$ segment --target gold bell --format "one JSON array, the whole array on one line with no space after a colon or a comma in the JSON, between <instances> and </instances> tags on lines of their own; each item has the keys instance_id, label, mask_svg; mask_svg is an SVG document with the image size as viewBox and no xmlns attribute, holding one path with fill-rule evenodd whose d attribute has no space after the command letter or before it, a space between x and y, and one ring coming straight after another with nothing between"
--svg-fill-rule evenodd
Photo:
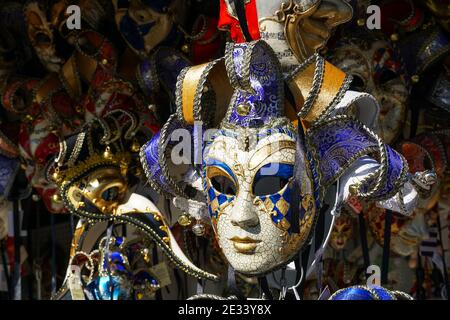
<instances>
[{"instance_id":1,"label":"gold bell","mask_svg":"<svg viewBox=\"0 0 450 320\"><path fill-rule=\"evenodd\" d=\"M103 59L102 62L103 65L107 65L108 64L108 60L107 59Z\"/></svg>"},{"instance_id":2,"label":"gold bell","mask_svg":"<svg viewBox=\"0 0 450 320\"><path fill-rule=\"evenodd\" d=\"M59 173L60 172L56 171L52 174L52 178L56 183L60 178Z\"/></svg>"},{"instance_id":3,"label":"gold bell","mask_svg":"<svg viewBox=\"0 0 450 320\"><path fill-rule=\"evenodd\" d=\"M182 52L186 54L189 53L190 49L190 46L187 44L183 44L181 48Z\"/></svg>"},{"instance_id":4,"label":"gold bell","mask_svg":"<svg viewBox=\"0 0 450 320\"><path fill-rule=\"evenodd\" d=\"M79 114L83 113L83 107L79 105L78 105L76 106L75 107L75 111Z\"/></svg>"},{"instance_id":5,"label":"gold bell","mask_svg":"<svg viewBox=\"0 0 450 320\"><path fill-rule=\"evenodd\" d=\"M141 147L139 143L135 138L131 146L131 151L134 153L136 153L140 151L140 147Z\"/></svg>"},{"instance_id":6,"label":"gold bell","mask_svg":"<svg viewBox=\"0 0 450 320\"><path fill-rule=\"evenodd\" d=\"M397 42L399 39L399 35L396 33L395 33L391 35L390 38L393 42Z\"/></svg>"},{"instance_id":7,"label":"gold bell","mask_svg":"<svg viewBox=\"0 0 450 320\"><path fill-rule=\"evenodd\" d=\"M413 75L411 78L411 79L413 83L417 83L421 80L420 79L419 75Z\"/></svg>"},{"instance_id":8,"label":"gold bell","mask_svg":"<svg viewBox=\"0 0 450 320\"><path fill-rule=\"evenodd\" d=\"M103 157L108 160L111 160L113 156L112 152L111 151L109 146L107 146L103 154Z\"/></svg>"},{"instance_id":9,"label":"gold bell","mask_svg":"<svg viewBox=\"0 0 450 320\"><path fill-rule=\"evenodd\" d=\"M57 193L55 193L52 197L52 201L55 203L61 203L62 200L60 195Z\"/></svg>"},{"instance_id":10,"label":"gold bell","mask_svg":"<svg viewBox=\"0 0 450 320\"><path fill-rule=\"evenodd\" d=\"M362 18L357 20L357 25L361 27L365 25L365 19Z\"/></svg>"},{"instance_id":11,"label":"gold bell","mask_svg":"<svg viewBox=\"0 0 450 320\"><path fill-rule=\"evenodd\" d=\"M191 221L188 215L184 214L180 215L178 219L178 222L181 226L185 227L191 224Z\"/></svg>"},{"instance_id":12,"label":"gold bell","mask_svg":"<svg viewBox=\"0 0 450 320\"><path fill-rule=\"evenodd\" d=\"M250 106L246 104L242 104L237 106L237 113L241 116L245 116L249 114L250 110Z\"/></svg>"},{"instance_id":13,"label":"gold bell","mask_svg":"<svg viewBox=\"0 0 450 320\"><path fill-rule=\"evenodd\" d=\"M359 186L357 184L353 184L349 186L349 191L352 196L356 196L358 194Z\"/></svg>"}]
</instances>

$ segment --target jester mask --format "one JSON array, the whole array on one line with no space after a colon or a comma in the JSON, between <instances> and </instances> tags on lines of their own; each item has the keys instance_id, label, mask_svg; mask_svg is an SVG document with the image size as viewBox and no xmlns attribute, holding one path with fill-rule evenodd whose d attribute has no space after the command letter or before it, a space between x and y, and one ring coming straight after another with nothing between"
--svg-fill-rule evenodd
<instances>
[{"instance_id":1,"label":"jester mask","mask_svg":"<svg viewBox=\"0 0 450 320\"><path fill-rule=\"evenodd\" d=\"M316 55L287 78L283 77L280 63L271 47L262 40L254 42L227 45L225 57L206 64L183 69L178 79L177 94L177 111L154 138L141 149L141 160L150 183L169 197L182 197L205 203L205 209L221 249L232 267L238 272L249 275L262 275L277 269L291 261L311 238L323 203L326 190L340 178L343 182L338 198L348 196L350 184L354 193L376 200L390 199L407 181L407 167L402 157L388 146L384 145L378 137L358 120L346 116L352 104L367 97L356 96L350 100L342 98L349 84L344 73ZM293 117L292 105L296 105L295 97L291 102L285 93L284 80L288 82L291 94L300 90L298 83L312 83L305 69L324 66L326 75L320 84L326 97L308 88L303 106L299 103ZM193 148L195 155L179 162L176 153L180 130L184 130L194 136ZM198 205L183 209L199 220L203 219ZM336 91L330 89L328 75L334 75L332 80L341 79ZM201 141L197 140L200 121L207 130ZM170 170L175 163L184 163L184 169ZM366 171L375 174L368 177L354 173ZM380 165L375 159L389 159Z\"/></svg>"}]
</instances>

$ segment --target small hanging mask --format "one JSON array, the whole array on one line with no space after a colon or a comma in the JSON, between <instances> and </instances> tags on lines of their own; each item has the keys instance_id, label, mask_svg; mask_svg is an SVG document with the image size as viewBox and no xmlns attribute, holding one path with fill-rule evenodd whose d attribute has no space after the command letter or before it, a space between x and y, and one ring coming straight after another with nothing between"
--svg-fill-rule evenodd
<instances>
[{"instance_id":1,"label":"small hanging mask","mask_svg":"<svg viewBox=\"0 0 450 320\"><path fill-rule=\"evenodd\" d=\"M46 69L51 72L58 72L65 61L65 59L57 48L57 28L65 6L60 3L56 3L49 12L36 1L31 1L25 7L25 14L28 36L32 45L33 46L38 57Z\"/></svg>"},{"instance_id":2,"label":"small hanging mask","mask_svg":"<svg viewBox=\"0 0 450 320\"><path fill-rule=\"evenodd\" d=\"M146 56L158 45L176 34L176 30L172 11L179 3L178 1L166 0L151 1L149 0L113 0L115 12L115 19L117 26L123 37L133 51L141 56Z\"/></svg>"},{"instance_id":3,"label":"small hanging mask","mask_svg":"<svg viewBox=\"0 0 450 320\"><path fill-rule=\"evenodd\" d=\"M351 89L370 93L379 101L381 107L378 124L378 133L385 143L389 143L399 136L405 118L409 92L406 83L402 75L401 62L391 46L384 40L375 39L369 42L362 37L357 38L344 39L333 52L330 59L335 65L353 76L353 80Z\"/></svg>"}]
</instances>

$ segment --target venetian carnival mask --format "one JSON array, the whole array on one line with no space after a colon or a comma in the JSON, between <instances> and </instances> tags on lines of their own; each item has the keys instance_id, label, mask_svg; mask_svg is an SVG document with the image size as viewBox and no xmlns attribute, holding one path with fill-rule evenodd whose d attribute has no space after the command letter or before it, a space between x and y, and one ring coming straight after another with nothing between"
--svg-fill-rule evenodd
<instances>
[{"instance_id":1,"label":"venetian carnival mask","mask_svg":"<svg viewBox=\"0 0 450 320\"><path fill-rule=\"evenodd\" d=\"M57 49L56 41L57 43L55 28L58 27L60 18L66 7L63 1L56 2L47 12L47 8L45 8L36 1L31 1L25 7L25 15L27 26L27 31L29 39L35 50L35 51L41 62L48 71L53 72L58 72L65 61L65 59Z\"/></svg>"},{"instance_id":2,"label":"venetian carnival mask","mask_svg":"<svg viewBox=\"0 0 450 320\"><path fill-rule=\"evenodd\" d=\"M401 63L391 46L384 40L375 40L371 42L365 40L362 36L357 38L344 39L333 52L330 59L335 65L353 76L352 90L367 92L371 94L379 101L381 106L378 124L378 133L387 144L399 137L406 114L408 94L407 87L401 72Z\"/></svg>"},{"instance_id":3,"label":"venetian carnival mask","mask_svg":"<svg viewBox=\"0 0 450 320\"><path fill-rule=\"evenodd\" d=\"M265 40L276 52L283 67L296 64L304 61L320 49L324 47L335 27L350 20L352 13L352 9L345 1L337 0L249 0L243 1L221 0L221 9L219 23L219 28L230 31L232 40L236 42L240 42L261 39Z\"/></svg>"},{"instance_id":4,"label":"venetian carnival mask","mask_svg":"<svg viewBox=\"0 0 450 320\"><path fill-rule=\"evenodd\" d=\"M48 120L38 116L32 123L22 123L19 137L19 147L21 156L25 161L26 168L25 173L32 186L38 193L41 197L47 209L53 213L60 213L65 211L64 206L57 196L58 192L57 186L47 178L47 169L49 164L59 151L59 138L52 132L52 128Z\"/></svg>"},{"instance_id":5,"label":"venetian carnival mask","mask_svg":"<svg viewBox=\"0 0 450 320\"><path fill-rule=\"evenodd\" d=\"M150 0L112 0L115 11L115 19L117 26L123 37L132 50L139 55L144 57L159 44L172 37L176 37L176 28L174 16L174 10L182 3L178 0L160 0L156 1Z\"/></svg>"},{"instance_id":6,"label":"venetian carnival mask","mask_svg":"<svg viewBox=\"0 0 450 320\"><path fill-rule=\"evenodd\" d=\"M100 118L96 118L86 124L82 131L67 138L61 142L61 150L55 161L53 178L59 186L59 191L63 201L70 212L89 221L109 221L113 223L128 225L137 229L155 242L177 267L195 277L217 280L217 276L206 272L193 265L181 251L164 217L150 200L131 191L136 186L137 180L133 170L136 168L135 154L129 151L139 127L138 115L124 110L114 110ZM128 121L123 120L128 117Z\"/></svg>"},{"instance_id":7,"label":"venetian carnival mask","mask_svg":"<svg viewBox=\"0 0 450 320\"><path fill-rule=\"evenodd\" d=\"M278 266L291 258L305 240L301 235L290 233L290 209L293 171L295 159L295 133L287 126L277 128L280 132L268 136L258 141L256 145L246 150L240 138L226 135L231 133L226 131L214 139L206 156L206 180L209 208L218 238L219 244L228 260L235 269L246 274L257 274L264 273ZM311 217L314 213L314 202L311 194L302 194L302 203L305 215ZM249 134L243 133L242 139L250 139ZM252 134L265 133L254 131ZM302 169L307 172L306 166ZM307 222L304 227L308 228Z\"/></svg>"},{"instance_id":8,"label":"venetian carnival mask","mask_svg":"<svg viewBox=\"0 0 450 320\"><path fill-rule=\"evenodd\" d=\"M342 214L336 219L330 238L330 245L334 250L339 251L343 250L348 242L353 236L354 231L353 224L353 219L347 214Z\"/></svg>"},{"instance_id":9,"label":"venetian carnival mask","mask_svg":"<svg viewBox=\"0 0 450 320\"><path fill-rule=\"evenodd\" d=\"M206 145L204 153L204 184L207 195L209 211L219 244L226 258L236 271L250 275L257 275L266 273L289 261L298 251L308 238L316 212L316 207L310 170L307 164L303 147L298 148L296 131L285 116L281 80L281 66L265 42L257 42L253 48L228 46L227 57L234 55L236 61L247 53L250 57L250 73L248 83L255 95L251 94L235 83L236 89L227 114L220 129ZM291 225L293 218L291 203L293 195L300 197L299 232L293 232ZM293 193L293 178L296 159L301 173L301 189L299 193ZM232 77L241 83L246 81L240 74L240 65L236 63L227 70Z\"/></svg>"}]
</instances>

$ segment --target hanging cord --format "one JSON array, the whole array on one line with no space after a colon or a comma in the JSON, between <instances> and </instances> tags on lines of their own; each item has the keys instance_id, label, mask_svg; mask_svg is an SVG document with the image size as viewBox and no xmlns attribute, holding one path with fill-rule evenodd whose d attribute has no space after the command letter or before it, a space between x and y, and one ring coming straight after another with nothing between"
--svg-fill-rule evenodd
<instances>
[{"instance_id":1,"label":"hanging cord","mask_svg":"<svg viewBox=\"0 0 450 320\"><path fill-rule=\"evenodd\" d=\"M365 219L362 212L361 211L358 215L359 227L360 238L363 257L365 271L370 265L370 259L368 246L367 235L367 231L366 226Z\"/></svg>"},{"instance_id":2,"label":"hanging cord","mask_svg":"<svg viewBox=\"0 0 450 320\"><path fill-rule=\"evenodd\" d=\"M386 210L385 219L384 241L383 248L382 264L381 277L381 284L385 285L386 284L388 283L388 272L389 266L390 250L391 234L392 214L393 214L391 210Z\"/></svg>"},{"instance_id":3,"label":"hanging cord","mask_svg":"<svg viewBox=\"0 0 450 320\"><path fill-rule=\"evenodd\" d=\"M70 216L70 222L71 234L73 235L75 231L74 215L71 211Z\"/></svg>"},{"instance_id":4,"label":"hanging cord","mask_svg":"<svg viewBox=\"0 0 450 320\"><path fill-rule=\"evenodd\" d=\"M287 290L287 286L285 274L286 272L286 267L283 267L281 271L280 286L281 290L279 298L279 300L284 300L286 296Z\"/></svg>"},{"instance_id":5,"label":"hanging cord","mask_svg":"<svg viewBox=\"0 0 450 320\"><path fill-rule=\"evenodd\" d=\"M229 292L238 299L241 300L245 300L245 299L244 295L240 289L237 285L236 278L236 274L234 268L230 265L228 266L227 279L227 284Z\"/></svg>"},{"instance_id":6,"label":"hanging cord","mask_svg":"<svg viewBox=\"0 0 450 320\"><path fill-rule=\"evenodd\" d=\"M323 255L326 245L327 245L331 235L336 217L340 214L339 192L340 186L340 180L338 179L336 183L336 189L335 202L333 208L330 213L332 217L329 229L326 237L319 248L315 253L315 257L311 265L307 270L306 274L306 278L308 278L312 272L316 269L316 264L320 261ZM330 207L324 204L321 209L319 215L324 215L328 209Z\"/></svg>"},{"instance_id":7,"label":"hanging cord","mask_svg":"<svg viewBox=\"0 0 450 320\"><path fill-rule=\"evenodd\" d=\"M26 243L28 255L29 265L33 266L35 262L35 258L33 249L32 244L32 229L31 216L32 215L28 214L24 217L26 217L26 226L27 232ZM34 290L34 275L32 271L28 276L29 281L27 281L28 283L28 299L33 300L34 300L33 294ZM31 201L33 201L31 197L28 197L27 201L26 202L26 212L30 214Z\"/></svg>"},{"instance_id":8,"label":"hanging cord","mask_svg":"<svg viewBox=\"0 0 450 320\"><path fill-rule=\"evenodd\" d=\"M437 223L439 239L439 244L441 248L442 252L441 259L442 257L443 269L444 284L446 295L447 300L450 300L450 285L449 281L448 272L446 264L445 254L445 250L443 246L441 227L440 217L438 215L437 219Z\"/></svg>"},{"instance_id":9,"label":"hanging cord","mask_svg":"<svg viewBox=\"0 0 450 320\"><path fill-rule=\"evenodd\" d=\"M263 276L264 277L259 277L258 280L260 287L265 296L265 299L268 300L273 300L273 296L271 292L270 291L268 283L267 278Z\"/></svg>"},{"instance_id":10,"label":"hanging cord","mask_svg":"<svg viewBox=\"0 0 450 320\"><path fill-rule=\"evenodd\" d=\"M8 299L11 300L12 300L12 294L11 281L9 273L7 257L6 252L5 240L1 240L0 242L3 267L5 275L7 285L8 295Z\"/></svg>"},{"instance_id":11,"label":"hanging cord","mask_svg":"<svg viewBox=\"0 0 450 320\"><path fill-rule=\"evenodd\" d=\"M40 206L38 202L36 205L36 228L37 232L36 243L36 257L34 265L34 272L36 283L36 298L37 300L41 300L41 278L42 280L41 273L41 262L42 262L40 250L40 244L41 246L40 239L40 234L39 234L41 230L40 217L41 212L40 211Z\"/></svg>"},{"instance_id":12,"label":"hanging cord","mask_svg":"<svg viewBox=\"0 0 450 320\"><path fill-rule=\"evenodd\" d=\"M113 223L109 221L108 225L107 230L106 242L104 250L104 260L106 256L107 273L108 275L109 281L108 285L110 290L110 300L113 300L114 296L114 284L112 280L112 278L109 260L109 254L110 252L109 247L113 229ZM101 262L104 263L104 261Z\"/></svg>"},{"instance_id":13,"label":"hanging cord","mask_svg":"<svg viewBox=\"0 0 450 320\"><path fill-rule=\"evenodd\" d=\"M196 251L197 255L196 260L197 258L197 264L200 265L201 263L201 249L200 251L201 246L200 242L199 237L196 237L195 242L196 240L196 246L197 250ZM203 284L202 279L197 279L197 284L196 293L199 294L203 294L204 292L204 288Z\"/></svg>"},{"instance_id":14,"label":"hanging cord","mask_svg":"<svg viewBox=\"0 0 450 320\"><path fill-rule=\"evenodd\" d=\"M154 244L152 250L152 260L153 266L156 266L159 262L157 248L156 244ZM160 289L158 289L155 294L156 301L157 300L162 300L162 290Z\"/></svg>"},{"instance_id":15,"label":"hanging cord","mask_svg":"<svg viewBox=\"0 0 450 320\"><path fill-rule=\"evenodd\" d=\"M251 42L253 40L250 34L248 27L246 15L245 4L244 0L231 0L230 3L234 8L237 15L238 19L242 32L242 33L245 38L247 42Z\"/></svg>"},{"instance_id":16,"label":"hanging cord","mask_svg":"<svg viewBox=\"0 0 450 320\"><path fill-rule=\"evenodd\" d=\"M288 288L288 291L291 290L293 291L296 298L296 300L302 300L303 290L303 279L304 274L302 265L301 261L302 255L299 254L299 255L295 261L296 273L296 284L293 286ZM298 288L300 287L301 291L300 289L301 294L299 294L297 288ZM307 249L308 253L307 255L309 256L309 249Z\"/></svg>"},{"instance_id":17,"label":"hanging cord","mask_svg":"<svg viewBox=\"0 0 450 320\"><path fill-rule=\"evenodd\" d=\"M52 297L56 292L56 285L57 287L56 280L57 275L56 264L56 236L55 223L55 219L54 214L50 214L51 228L51 272L52 276L51 277L51 289Z\"/></svg>"},{"instance_id":18,"label":"hanging cord","mask_svg":"<svg viewBox=\"0 0 450 320\"><path fill-rule=\"evenodd\" d=\"M16 289L19 290L19 295L21 290L18 286L21 276L21 268L20 259L21 261L20 252L21 241L20 234L20 218L19 205L18 200L13 200L13 211L14 235L14 272L13 276L12 287L13 299L16 299L17 295Z\"/></svg>"},{"instance_id":19,"label":"hanging cord","mask_svg":"<svg viewBox=\"0 0 450 320\"><path fill-rule=\"evenodd\" d=\"M418 259L416 271L416 299L419 300L424 300L425 298L425 291L423 287L424 276L425 274L424 269L422 265L422 259L420 251L420 247L418 250Z\"/></svg>"}]
</instances>

